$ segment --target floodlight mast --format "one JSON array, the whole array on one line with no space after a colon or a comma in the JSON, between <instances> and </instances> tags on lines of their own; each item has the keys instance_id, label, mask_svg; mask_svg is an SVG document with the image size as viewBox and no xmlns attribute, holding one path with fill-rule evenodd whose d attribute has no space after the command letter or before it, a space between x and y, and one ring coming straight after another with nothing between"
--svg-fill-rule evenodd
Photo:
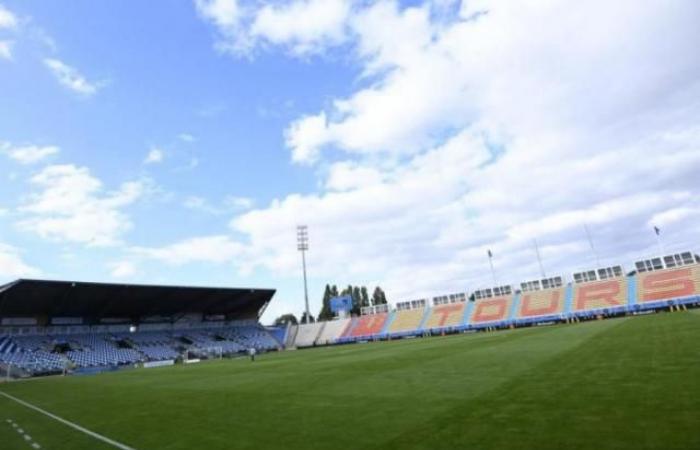
<instances>
[{"instance_id":1,"label":"floodlight mast","mask_svg":"<svg viewBox=\"0 0 700 450\"><path fill-rule=\"evenodd\" d=\"M310 321L309 302L308 297L307 276L306 271L305 252L309 250L308 227L305 225L298 225L297 228L297 249L302 253L303 277L304 284L305 306L306 320L308 324Z\"/></svg>"}]
</instances>

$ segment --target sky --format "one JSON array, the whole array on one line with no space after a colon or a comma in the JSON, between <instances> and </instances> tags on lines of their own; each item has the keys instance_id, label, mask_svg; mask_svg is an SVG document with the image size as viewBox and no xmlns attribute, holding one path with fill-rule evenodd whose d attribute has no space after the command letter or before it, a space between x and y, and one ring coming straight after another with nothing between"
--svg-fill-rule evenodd
<instances>
[{"instance_id":1,"label":"sky","mask_svg":"<svg viewBox=\"0 0 700 450\"><path fill-rule=\"evenodd\" d=\"M634 261L661 253L700 249L700 26L699 1L424 0L420 1L298 0L90 1L0 0L0 283L21 277L135 283L276 288L278 292L262 318L265 323L284 313L303 310L303 285L294 227L308 224L311 247L307 255L311 312L318 313L325 284L383 286L390 303L541 278L533 241L538 243L546 276L567 276L580 269L619 264L631 270ZM495 280L489 268L487 250L492 250ZM661 229L661 247L652 227Z\"/></svg>"}]
</instances>

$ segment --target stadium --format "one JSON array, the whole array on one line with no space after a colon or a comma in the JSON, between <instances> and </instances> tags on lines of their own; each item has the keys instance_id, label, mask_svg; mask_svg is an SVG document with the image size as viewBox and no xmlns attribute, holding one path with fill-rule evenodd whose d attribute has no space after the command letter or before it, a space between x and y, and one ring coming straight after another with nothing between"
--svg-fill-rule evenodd
<instances>
[{"instance_id":1,"label":"stadium","mask_svg":"<svg viewBox=\"0 0 700 450\"><path fill-rule=\"evenodd\" d=\"M569 449L700 450L700 0L204 0L92 1L0 0L0 450L186 450L273 449L296 450Z\"/></svg>"},{"instance_id":2,"label":"stadium","mask_svg":"<svg viewBox=\"0 0 700 450\"><path fill-rule=\"evenodd\" d=\"M458 448L472 446L483 448L588 448L596 438L615 448L692 448L700 443L695 421L698 404L692 381L696 367L700 296L700 258L689 251L635 262L635 270L625 274L621 265L575 273L570 281L561 276L455 294L366 308L359 317L348 317L341 306L336 320L274 328L262 326L257 319L273 298L274 290L205 288L20 280L0 288L0 368L6 380L56 374L1 386L0 408L5 416L4 448L214 448L327 448ZM282 351L305 347L325 347L299 352ZM247 358L254 347L259 356L255 362Z\"/></svg>"}]
</instances>

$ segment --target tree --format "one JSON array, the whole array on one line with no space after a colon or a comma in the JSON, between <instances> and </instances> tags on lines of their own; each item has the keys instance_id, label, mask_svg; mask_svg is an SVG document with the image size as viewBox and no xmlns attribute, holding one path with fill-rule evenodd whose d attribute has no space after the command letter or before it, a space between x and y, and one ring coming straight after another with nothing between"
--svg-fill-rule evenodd
<instances>
[{"instance_id":1,"label":"tree","mask_svg":"<svg viewBox=\"0 0 700 450\"><path fill-rule=\"evenodd\" d=\"M378 286L377 286L374 291L372 297L372 305L376 306L379 305L387 304L388 303L384 291Z\"/></svg>"},{"instance_id":2,"label":"tree","mask_svg":"<svg viewBox=\"0 0 700 450\"><path fill-rule=\"evenodd\" d=\"M361 303L363 307L369 306L371 305L369 297L367 288L366 286L362 286L360 290L361 298Z\"/></svg>"},{"instance_id":3,"label":"tree","mask_svg":"<svg viewBox=\"0 0 700 450\"><path fill-rule=\"evenodd\" d=\"M324 293L322 301L322 307L320 312L317 318L319 320L329 320L333 318L333 313L330 307L330 299L334 297L332 293L331 287L327 284L325 287Z\"/></svg>"},{"instance_id":4,"label":"tree","mask_svg":"<svg viewBox=\"0 0 700 450\"><path fill-rule=\"evenodd\" d=\"M274 324L276 326L286 325L292 323L290 324L294 325L298 324L298 321L294 314L288 313L289 314L284 314L275 319Z\"/></svg>"},{"instance_id":5,"label":"tree","mask_svg":"<svg viewBox=\"0 0 700 450\"><path fill-rule=\"evenodd\" d=\"M307 312L304 312L302 315L300 323L304 324L309 323L314 323L315 321L313 315L309 314L307 318Z\"/></svg>"},{"instance_id":6,"label":"tree","mask_svg":"<svg viewBox=\"0 0 700 450\"><path fill-rule=\"evenodd\" d=\"M367 305L362 304L361 292L360 288L358 286L354 286L352 292L353 303L357 303L358 304L360 309L361 309Z\"/></svg>"}]
</instances>

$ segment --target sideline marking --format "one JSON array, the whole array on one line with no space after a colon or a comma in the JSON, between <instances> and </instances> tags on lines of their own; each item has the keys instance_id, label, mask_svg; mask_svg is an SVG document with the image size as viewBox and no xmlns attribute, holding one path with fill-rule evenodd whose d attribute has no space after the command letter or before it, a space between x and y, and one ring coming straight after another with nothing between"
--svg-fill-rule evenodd
<instances>
[{"instance_id":1,"label":"sideline marking","mask_svg":"<svg viewBox=\"0 0 700 450\"><path fill-rule=\"evenodd\" d=\"M89 430L81 426L55 415L31 404L4 392L0 391L0 395L12 400L24 406L34 410L78 431L79 431L92 437L122 450L135 450L135 449L126 445Z\"/></svg>"}]
</instances>

